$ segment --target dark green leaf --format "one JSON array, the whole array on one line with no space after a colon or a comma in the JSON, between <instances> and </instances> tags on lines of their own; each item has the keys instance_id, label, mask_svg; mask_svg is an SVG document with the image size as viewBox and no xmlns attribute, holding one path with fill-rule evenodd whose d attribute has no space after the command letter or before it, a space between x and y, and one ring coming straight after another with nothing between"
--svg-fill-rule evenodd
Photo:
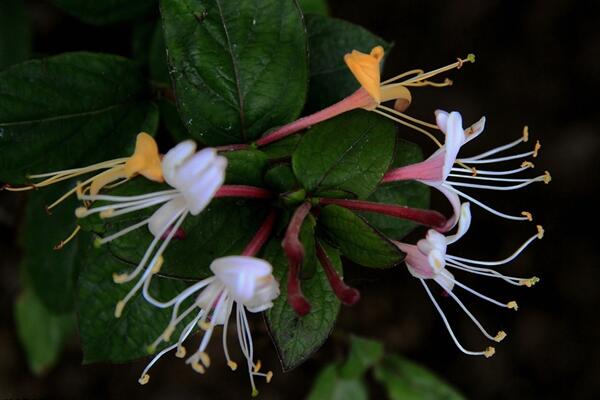
<instances>
[{"instance_id":1,"label":"dark green leaf","mask_svg":"<svg viewBox=\"0 0 600 400\"><path fill-rule=\"evenodd\" d=\"M367 370L377 364L382 359L384 352L384 348L382 343L377 341L356 336L351 336L350 352L346 361L340 368L340 375L347 379L361 379Z\"/></svg>"},{"instance_id":2,"label":"dark green leaf","mask_svg":"<svg viewBox=\"0 0 600 400\"><path fill-rule=\"evenodd\" d=\"M461 400L465 398L454 389L435 375L421 366L396 355L387 355L381 364L375 367L375 378L386 387L389 400Z\"/></svg>"},{"instance_id":3,"label":"dark green leaf","mask_svg":"<svg viewBox=\"0 0 600 400\"><path fill-rule=\"evenodd\" d=\"M256 150L241 150L222 153L228 159L228 163L226 175L226 184L240 184L258 186L263 186L263 177L268 166L268 158L262 151Z\"/></svg>"},{"instance_id":4,"label":"dark green leaf","mask_svg":"<svg viewBox=\"0 0 600 400\"><path fill-rule=\"evenodd\" d=\"M297 187L297 181L292 169L289 164L279 164L274 166L267 171L265 175L265 182L268 187L275 191L279 193L283 193L291 191Z\"/></svg>"},{"instance_id":5,"label":"dark green leaf","mask_svg":"<svg viewBox=\"0 0 600 400\"><path fill-rule=\"evenodd\" d=\"M305 112L311 113L328 106L344 98L359 88L359 84L346 66L343 56L353 50L357 50L367 53L375 46L382 45L387 52L391 48L390 44L361 27L341 20L318 15L306 15L306 25L309 39L310 61L310 79L309 90Z\"/></svg>"},{"instance_id":6,"label":"dark green leaf","mask_svg":"<svg viewBox=\"0 0 600 400\"><path fill-rule=\"evenodd\" d=\"M16 183L24 183L26 174L39 173L87 165L127 155L133 151L136 135L143 130L152 133L156 130L158 115L156 107L143 99L145 94L145 83L141 73L132 61L117 56L87 53L68 53L46 59L31 61L14 66L0 73L0 180Z\"/></svg>"},{"instance_id":7,"label":"dark green leaf","mask_svg":"<svg viewBox=\"0 0 600 400\"><path fill-rule=\"evenodd\" d=\"M329 11L328 6L326 0L300 0L299 3L303 12L306 13L318 14L323 15L328 15Z\"/></svg>"},{"instance_id":8,"label":"dark green leaf","mask_svg":"<svg viewBox=\"0 0 600 400\"><path fill-rule=\"evenodd\" d=\"M26 290L18 297L15 307L15 320L20 341L25 350L29 367L35 375L41 375L55 364L66 341L74 332L75 324L75 317L71 314L56 315L46 308L31 290Z\"/></svg>"},{"instance_id":9,"label":"dark green leaf","mask_svg":"<svg viewBox=\"0 0 600 400\"><path fill-rule=\"evenodd\" d=\"M368 394L365 386L362 381L354 379L343 379L338 376L336 365L329 365L322 369L313 384L311 391L308 396L308 400L368 400Z\"/></svg>"},{"instance_id":10,"label":"dark green leaf","mask_svg":"<svg viewBox=\"0 0 600 400\"><path fill-rule=\"evenodd\" d=\"M171 310L158 308L148 304L140 293L130 300L119 319L114 317L116 303L123 299L137 281L135 280L126 284L117 284L113 282L112 273L121 273L126 270L130 270L135 266L114 256L106 246L90 251L85 259L85 267L81 273L78 286L78 316L79 330L84 356L84 363L107 361L118 363L127 361L148 355L148 348L164 331L170 320ZM181 292L185 287L180 281L156 277L152 280L151 293L160 300L164 301ZM179 325L173 337L177 337L184 323ZM159 349L167 345L163 343Z\"/></svg>"},{"instance_id":11,"label":"dark green leaf","mask_svg":"<svg viewBox=\"0 0 600 400\"><path fill-rule=\"evenodd\" d=\"M158 104L160 112L161 123L166 130L170 133L172 137L177 143L185 140L190 139L190 135L183 123L177 109L175 104L171 101L163 98L158 101Z\"/></svg>"},{"instance_id":12,"label":"dark green leaf","mask_svg":"<svg viewBox=\"0 0 600 400\"><path fill-rule=\"evenodd\" d=\"M0 69L23 61L29 58L31 50L31 29L30 22L25 9L23 0L2 0L0 3Z\"/></svg>"},{"instance_id":13,"label":"dark green leaf","mask_svg":"<svg viewBox=\"0 0 600 400\"><path fill-rule=\"evenodd\" d=\"M362 218L350 210L334 205L330 205L322 208L318 221L319 225L325 233L340 249L343 255L355 262L364 266L378 268L386 268L394 266L402 261L404 255L398 248L371 226Z\"/></svg>"},{"instance_id":14,"label":"dark green leaf","mask_svg":"<svg viewBox=\"0 0 600 400\"><path fill-rule=\"evenodd\" d=\"M278 160L290 158L296 149L301 139L301 135L292 135L261 148L267 155L270 159L274 160Z\"/></svg>"},{"instance_id":15,"label":"dark green leaf","mask_svg":"<svg viewBox=\"0 0 600 400\"><path fill-rule=\"evenodd\" d=\"M281 247L281 240L272 240L268 245L263 256L274 266L274 274L280 283L281 294L275 301L273 306L266 314L267 322L284 370L289 370L299 365L321 346L332 330L340 307L340 303L333 293L323 270L317 263L314 247L314 220L309 216L303 225L300 238L305 248L306 255L302 269L302 291L312 306L309 314L300 318L292 309L287 302L287 275L288 265L287 258ZM336 252L330 248L326 247L329 256L341 275L341 262Z\"/></svg>"},{"instance_id":16,"label":"dark green leaf","mask_svg":"<svg viewBox=\"0 0 600 400\"><path fill-rule=\"evenodd\" d=\"M95 25L104 25L136 18L147 14L157 6L156 0L54 0L55 4L68 13L78 18L87 23Z\"/></svg>"},{"instance_id":17,"label":"dark green leaf","mask_svg":"<svg viewBox=\"0 0 600 400\"><path fill-rule=\"evenodd\" d=\"M192 137L211 146L253 141L270 128L287 123L297 117L303 106L306 94L308 73L306 43L306 36L301 12L295 1L265 0L258 2L251 0L226 1L218 0L161 0L161 9L171 72L182 118Z\"/></svg>"},{"instance_id":18,"label":"dark green leaf","mask_svg":"<svg viewBox=\"0 0 600 400\"><path fill-rule=\"evenodd\" d=\"M70 185L60 184L55 187L45 188L31 193L25 214L24 233L21 239L23 251L22 269L26 272L33 290L41 302L50 310L56 313L62 313L72 310L74 306L75 288L77 277L81 261L80 259L83 249L91 243L90 235L81 231L77 236L60 250L52 249L70 235L78 223L73 212L77 205L77 201L74 196L68 199L53 209L50 216L45 210L45 206L53 202L69 189Z\"/></svg>"},{"instance_id":19,"label":"dark green leaf","mask_svg":"<svg viewBox=\"0 0 600 400\"><path fill-rule=\"evenodd\" d=\"M156 25L153 32L150 44L149 55L149 72L151 80L156 83L164 85L170 89L171 88L171 84L168 67L166 49L162 25L159 21Z\"/></svg>"},{"instance_id":20,"label":"dark green leaf","mask_svg":"<svg viewBox=\"0 0 600 400\"><path fill-rule=\"evenodd\" d=\"M299 180L307 191L316 193L328 190L343 190L353 193L359 198L366 198L372 193L392 163L396 138L394 124L372 113L360 110L344 114L315 126L306 133L293 155L292 162L294 171Z\"/></svg>"},{"instance_id":21,"label":"dark green leaf","mask_svg":"<svg viewBox=\"0 0 600 400\"><path fill-rule=\"evenodd\" d=\"M375 202L402 205L417 208L421 208L425 209L429 207L430 192L429 187L419 182L413 181L387 183L379 186L377 189L368 199ZM369 223L387 236L396 240L400 240L416 227L416 223L398 218L392 218L380 214L372 213L360 213ZM400 139L397 144L396 154L393 166L394 168L418 162L422 160L422 153L420 149L417 145Z\"/></svg>"}]
</instances>

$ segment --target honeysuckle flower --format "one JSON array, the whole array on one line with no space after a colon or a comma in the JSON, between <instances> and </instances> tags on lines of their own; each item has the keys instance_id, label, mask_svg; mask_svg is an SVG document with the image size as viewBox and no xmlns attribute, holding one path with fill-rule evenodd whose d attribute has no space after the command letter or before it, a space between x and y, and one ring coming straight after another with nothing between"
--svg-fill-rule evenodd
<instances>
[{"instance_id":1,"label":"honeysuckle flower","mask_svg":"<svg viewBox=\"0 0 600 400\"><path fill-rule=\"evenodd\" d=\"M87 179L71 190L66 193L46 208L51 209L78 190L93 196L97 195L101 189L113 183L128 180L137 175L141 175L154 182L164 182L161 164L161 160L157 145L153 137L142 131L137 136L135 150L131 156L107 161L85 167L45 173L28 175L28 179L47 179L22 187L12 187L6 184L5 189L11 191L21 191L44 187L93 172L102 171Z\"/></svg>"},{"instance_id":2,"label":"honeysuckle flower","mask_svg":"<svg viewBox=\"0 0 600 400\"><path fill-rule=\"evenodd\" d=\"M501 307L517 310L518 306L515 301L501 302L487 296L458 281L448 269L452 269L488 277L497 278L514 285L530 287L540 280L536 277L525 279L505 275L492 268L506 264L515 259L533 240L542 239L544 231L541 226L537 226L537 233L524 242L514 253L505 259L497 261L483 261L454 256L447 253L447 246L454 243L463 237L469 228L471 221L470 207L468 203L462 203L457 231L454 235L446 236L432 229L428 231L425 238L418 241L416 245L399 242L395 242L398 247L407 254L405 262L410 274L421 281L427 293L441 317L453 341L462 352L469 355L482 355L486 357L491 357L495 351L494 347L488 347L483 351L469 351L462 346L456 337L446 317L427 284L425 280L432 280L438 284L460 307L480 330L486 338L500 343L506 336L505 331L500 331L494 336L490 335L476 318L460 300L454 292L455 285L484 300Z\"/></svg>"},{"instance_id":3,"label":"honeysuckle flower","mask_svg":"<svg viewBox=\"0 0 600 400\"><path fill-rule=\"evenodd\" d=\"M549 183L551 179L550 175L547 171L542 175L531 178L512 178L498 177L517 174L532 167L532 163L523 159L530 156L536 157L540 147L539 141L533 150L503 157L491 157L528 140L528 132L525 128L522 137L512 142L492 149L476 156L465 158L459 158L458 154L462 146L482 133L485 125L485 116L465 131L462 126L462 116L457 112L449 113L439 110L435 112L438 127L446 135L445 144L427 159L421 162L394 169L385 174L382 182L389 182L405 180L416 180L435 188L445 195L453 207L454 213L442 231L446 231L452 228L456 223L459 213L461 197L500 217L513 220L532 220L531 214L525 211L520 215L510 215L499 211L463 192L457 188L463 187L487 190L507 191L519 189L535 182L542 182ZM516 159L523 161L519 168L507 170L480 170L470 166L478 164L497 163ZM477 184L458 181L454 178L481 181L485 181L490 184ZM502 185L498 183L510 183L510 185Z\"/></svg>"},{"instance_id":4,"label":"honeysuckle flower","mask_svg":"<svg viewBox=\"0 0 600 400\"><path fill-rule=\"evenodd\" d=\"M471 53L464 59L458 59L455 63L427 72L421 69L416 69L400 74L382 82L380 76L380 65L384 55L384 49L380 46L376 46L367 54L354 50L344 56L345 63L361 86L357 91L340 101L320 111L278 128L256 141L256 145L263 146L288 136L323 121L352 110L359 109L376 112L394 121L423 133L439 144L436 138L420 126L438 130L436 125L412 117L404 113L412 101L412 95L409 88L428 86L441 87L452 85L452 81L448 79L442 82L434 82L429 79L448 70L460 69L465 62L475 62L475 56ZM382 104L394 100L393 108ZM239 148L235 146L231 149Z\"/></svg>"},{"instance_id":5,"label":"honeysuckle flower","mask_svg":"<svg viewBox=\"0 0 600 400\"><path fill-rule=\"evenodd\" d=\"M190 317L195 316L184 328L177 342L158 353L145 368L139 381L143 385L149 381L148 371L163 355L176 349L176 356L184 359L188 353L183 343L197 325L204 331L197 350L187 358L186 362L197 372L203 374L210 365L210 358L206 350L216 326L223 326L222 338L224 355L231 370L237 370L237 363L230 358L227 342L227 334L228 324L235 304L236 324L239 344L247 365L253 396L258 394L254 381L254 377L264 377L268 383L273 375L271 371L260 373L261 363L259 359L255 362L251 332L245 312L258 313L271 308L275 299L279 296L279 285L272 274L272 267L267 261L254 257L268 239L275 220L275 213L271 212L254 237L240 256L231 256L219 258L213 261L210 266L213 275L192 285L168 302L161 302L153 298L145 288L144 297L151 304L160 308L172 308L171 320L162 335L153 342L149 349L152 353L161 342L169 342L178 325ZM185 302L185 310L180 310ZM195 300L189 305L191 299Z\"/></svg>"}]
</instances>

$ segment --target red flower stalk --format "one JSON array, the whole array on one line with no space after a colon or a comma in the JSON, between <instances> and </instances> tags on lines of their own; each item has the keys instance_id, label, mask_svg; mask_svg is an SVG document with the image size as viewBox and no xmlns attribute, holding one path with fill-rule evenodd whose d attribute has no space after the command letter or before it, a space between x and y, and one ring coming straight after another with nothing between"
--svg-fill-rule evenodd
<instances>
[{"instance_id":1,"label":"red flower stalk","mask_svg":"<svg viewBox=\"0 0 600 400\"><path fill-rule=\"evenodd\" d=\"M273 197L273 193L268 190L261 188L252 186L242 185L224 185L218 189L214 197L216 198L221 197L239 197L261 199L267 199Z\"/></svg>"},{"instance_id":2,"label":"red flower stalk","mask_svg":"<svg viewBox=\"0 0 600 400\"><path fill-rule=\"evenodd\" d=\"M243 256L255 256L260 250L264 245L268 239L273 227L277 213L276 213L275 209L272 209L253 238L248 244L241 254Z\"/></svg>"},{"instance_id":3,"label":"red flower stalk","mask_svg":"<svg viewBox=\"0 0 600 400\"><path fill-rule=\"evenodd\" d=\"M360 292L356 289L348 286L338 274L320 243L317 240L316 245L316 254L325 272L331 287L334 293L342 303L349 306L357 303L360 299Z\"/></svg>"}]
</instances>

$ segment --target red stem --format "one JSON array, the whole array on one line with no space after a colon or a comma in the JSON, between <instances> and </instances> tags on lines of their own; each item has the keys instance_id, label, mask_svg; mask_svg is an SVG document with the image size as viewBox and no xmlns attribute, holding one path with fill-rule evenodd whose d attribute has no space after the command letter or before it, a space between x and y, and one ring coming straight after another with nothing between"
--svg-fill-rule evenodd
<instances>
[{"instance_id":1,"label":"red stem","mask_svg":"<svg viewBox=\"0 0 600 400\"><path fill-rule=\"evenodd\" d=\"M216 147L214 148L219 152L223 152L241 150L249 148L249 145L245 144L233 144L229 145L225 145Z\"/></svg>"},{"instance_id":2,"label":"red stem","mask_svg":"<svg viewBox=\"0 0 600 400\"><path fill-rule=\"evenodd\" d=\"M273 197L273 193L268 190L261 188L252 186L242 185L223 185L216 193L214 197L216 198L221 197L239 197L261 199L268 199Z\"/></svg>"},{"instance_id":3,"label":"red stem","mask_svg":"<svg viewBox=\"0 0 600 400\"><path fill-rule=\"evenodd\" d=\"M413 208L398 205L377 203L359 200L348 200L340 199L322 198L319 203L323 205L333 204L353 210L371 212L382 214L413 221L423 225L437 229L443 228L447 221L445 217L437 211Z\"/></svg>"},{"instance_id":4,"label":"red stem","mask_svg":"<svg viewBox=\"0 0 600 400\"><path fill-rule=\"evenodd\" d=\"M348 286L338 274L320 243L317 240L316 245L316 254L325 272L330 285L335 295L346 305L355 305L360 299L360 292L354 288Z\"/></svg>"},{"instance_id":5,"label":"red stem","mask_svg":"<svg viewBox=\"0 0 600 400\"><path fill-rule=\"evenodd\" d=\"M311 203L307 202L297 208L291 219L284 238L282 245L288 259L288 303L298 315L303 316L309 313L311 308L310 304L302 293L301 288L299 275L304 257L304 248L299 239L300 230L304 220L308 214L311 208Z\"/></svg>"},{"instance_id":6,"label":"red stem","mask_svg":"<svg viewBox=\"0 0 600 400\"><path fill-rule=\"evenodd\" d=\"M315 113L292 122L279 128L256 141L256 145L263 146L282 139L295 133L318 123L336 116L351 110L371 105L374 100L364 89L360 88L351 95L328 107Z\"/></svg>"},{"instance_id":7,"label":"red stem","mask_svg":"<svg viewBox=\"0 0 600 400\"><path fill-rule=\"evenodd\" d=\"M248 244L241 254L241 255L246 256L253 256L257 254L264 245L268 239L272 230L277 214L275 209L272 209L252 239Z\"/></svg>"}]
</instances>

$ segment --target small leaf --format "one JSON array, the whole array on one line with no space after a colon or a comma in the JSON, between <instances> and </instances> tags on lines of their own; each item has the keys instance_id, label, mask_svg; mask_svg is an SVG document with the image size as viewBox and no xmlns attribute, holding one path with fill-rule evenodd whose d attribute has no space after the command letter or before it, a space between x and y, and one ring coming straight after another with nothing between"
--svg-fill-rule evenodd
<instances>
[{"instance_id":1,"label":"small leaf","mask_svg":"<svg viewBox=\"0 0 600 400\"><path fill-rule=\"evenodd\" d=\"M324 15L328 15L329 11L329 8L326 0L300 0L299 3L302 10L306 15L308 13Z\"/></svg>"},{"instance_id":2,"label":"small leaf","mask_svg":"<svg viewBox=\"0 0 600 400\"><path fill-rule=\"evenodd\" d=\"M243 150L227 152L223 154L228 160L228 164L226 174L226 184L240 184L258 186L263 186L263 177L268 166L268 158L264 153L258 150L253 150Z\"/></svg>"},{"instance_id":3,"label":"small leaf","mask_svg":"<svg viewBox=\"0 0 600 400\"><path fill-rule=\"evenodd\" d=\"M64 314L58 315L47 309L44 305L35 295L32 290L26 289L18 298L15 305L15 320L20 342L25 350L29 367L35 375L41 375L53 366L58 359L66 340L74 333L75 319L72 314Z\"/></svg>"},{"instance_id":4,"label":"small leaf","mask_svg":"<svg viewBox=\"0 0 600 400\"><path fill-rule=\"evenodd\" d=\"M296 149L301 139L301 135L292 135L278 141L272 143L266 146L261 148L266 155L272 160L279 160L286 159L290 158Z\"/></svg>"},{"instance_id":5,"label":"small leaf","mask_svg":"<svg viewBox=\"0 0 600 400\"><path fill-rule=\"evenodd\" d=\"M372 193L392 163L396 138L394 124L372 113L360 110L344 114L314 126L304 135L292 158L293 169L299 180L307 191L316 193L327 190L343 190L354 194L359 198L366 198Z\"/></svg>"},{"instance_id":6,"label":"small leaf","mask_svg":"<svg viewBox=\"0 0 600 400\"><path fill-rule=\"evenodd\" d=\"M382 203L393 204L425 209L429 207L430 191L428 186L419 182L413 181L403 181L383 184L377 187L376 191L368 198L371 201ZM396 240L400 240L418 225L414 222L373 213L360 213L371 225L388 237ZM414 144L400 139L397 144L395 160L392 167L395 168L421 161L423 159L422 152L418 146Z\"/></svg>"},{"instance_id":7,"label":"small leaf","mask_svg":"<svg viewBox=\"0 0 600 400\"><path fill-rule=\"evenodd\" d=\"M158 122L158 112L154 105L144 100L145 92L145 83L141 72L132 61L117 56L87 53L67 53L45 59L26 62L0 72L0 180L12 183L26 183L26 174L41 173L83 166L128 155L133 151L136 136L140 131L155 132Z\"/></svg>"},{"instance_id":8,"label":"small leaf","mask_svg":"<svg viewBox=\"0 0 600 400\"><path fill-rule=\"evenodd\" d=\"M340 375L347 379L361 379L367 370L377 364L382 359L384 352L384 348L381 342L352 335L351 338L350 352L346 361L340 368Z\"/></svg>"},{"instance_id":9,"label":"small leaf","mask_svg":"<svg viewBox=\"0 0 600 400\"><path fill-rule=\"evenodd\" d=\"M140 17L148 13L157 6L156 0L97 0L93 1L71 0L54 0L54 3L66 12L78 18L87 23L95 25L101 25L110 24Z\"/></svg>"},{"instance_id":10,"label":"small leaf","mask_svg":"<svg viewBox=\"0 0 600 400\"><path fill-rule=\"evenodd\" d=\"M357 50L367 53L375 46L380 45L388 52L392 45L361 27L338 19L317 15L306 15L306 24L308 35L310 55L310 78L308 98L304 112L308 114L324 108L340 100L349 95L359 88L359 84L346 65L343 58L346 53Z\"/></svg>"},{"instance_id":11,"label":"small leaf","mask_svg":"<svg viewBox=\"0 0 600 400\"><path fill-rule=\"evenodd\" d=\"M80 275L78 287L78 322L85 363L108 361L116 363L128 361L148 355L148 348L164 331L170 320L171 310L157 308L148 303L140 293L128 302L120 318L115 318L114 313L117 302L123 299L138 280L125 284L117 284L113 282L112 273L120 273L125 270L129 270L134 266L114 256L106 246L96 249L91 249L85 258L85 267ZM151 294L162 301L172 298L186 287L181 281L156 277L152 281ZM186 322L182 322L171 338L177 338ZM168 345L163 342L158 350Z\"/></svg>"},{"instance_id":12,"label":"small leaf","mask_svg":"<svg viewBox=\"0 0 600 400\"><path fill-rule=\"evenodd\" d=\"M287 258L281 247L281 240L272 240L268 245L264 253L263 257L273 265L275 278L279 281L281 293L274 303L273 307L266 312L266 319L284 371L291 370L302 363L324 343L333 328L340 307L340 303L331 290L325 274L322 268L318 266L314 248L314 221L311 216L303 223L300 238L305 248L305 258L302 268L302 291L312 306L309 314L300 318L287 303L287 277L288 265ZM341 261L333 250L325 248L339 273L341 274Z\"/></svg>"},{"instance_id":13,"label":"small leaf","mask_svg":"<svg viewBox=\"0 0 600 400\"><path fill-rule=\"evenodd\" d=\"M24 61L29 58L31 50L31 25L27 15L23 0L2 0L0 3L0 70L8 66Z\"/></svg>"},{"instance_id":14,"label":"small leaf","mask_svg":"<svg viewBox=\"0 0 600 400\"><path fill-rule=\"evenodd\" d=\"M350 210L334 205L328 205L322 209L318 220L319 226L324 232L340 249L343 255L355 262L366 267L381 268L388 268L398 264L403 260L404 254L392 243L363 219Z\"/></svg>"},{"instance_id":15,"label":"small leaf","mask_svg":"<svg viewBox=\"0 0 600 400\"><path fill-rule=\"evenodd\" d=\"M311 391L308 396L308 400L368 400L368 392L363 382L356 379L348 379L340 378L337 371L336 365L332 364L322 369L313 384Z\"/></svg>"},{"instance_id":16,"label":"small leaf","mask_svg":"<svg viewBox=\"0 0 600 400\"><path fill-rule=\"evenodd\" d=\"M306 95L308 74L306 38L302 14L295 1L264 0L259 3L252 0L224 1L219 0L161 0L161 11L172 76L175 86L179 109L183 120L192 137L211 146L254 141L270 128L287 123L296 118L302 109Z\"/></svg>"},{"instance_id":17,"label":"small leaf","mask_svg":"<svg viewBox=\"0 0 600 400\"><path fill-rule=\"evenodd\" d=\"M268 170L265 175L265 181L266 185L276 191L276 192L283 193L291 191L297 187L297 181L292 169L289 164L277 164Z\"/></svg>"},{"instance_id":18,"label":"small leaf","mask_svg":"<svg viewBox=\"0 0 600 400\"><path fill-rule=\"evenodd\" d=\"M387 355L381 364L375 367L375 378L386 387L389 400L436 400L440 399L453 400L461 400L465 398L454 389L435 375L421 366L397 355Z\"/></svg>"}]
</instances>

